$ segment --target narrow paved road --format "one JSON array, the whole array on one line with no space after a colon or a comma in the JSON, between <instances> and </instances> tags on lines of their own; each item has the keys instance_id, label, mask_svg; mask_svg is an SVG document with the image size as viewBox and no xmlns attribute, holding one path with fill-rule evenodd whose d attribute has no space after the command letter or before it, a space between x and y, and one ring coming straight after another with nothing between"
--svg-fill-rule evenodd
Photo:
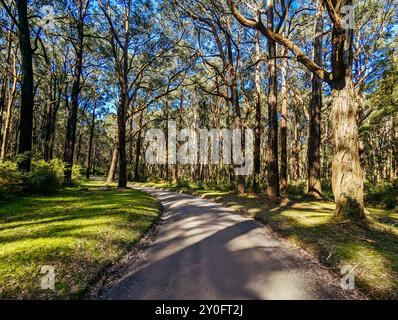
<instances>
[{"instance_id":1,"label":"narrow paved road","mask_svg":"<svg viewBox=\"0 0 398 320\"><path fill-rule=\"evenodd\" d=\"M253 220L236 214L222 205L188 195L149 188L137 188L152 194L158 198L164 207L164 213L158 226L153 240L148 247L120 278L103 289L100 298L105 299L344 299L348 296L340 289L339 280L323 268L308 255L282 240L271 231Z\"/></svg>"}]
</instances>

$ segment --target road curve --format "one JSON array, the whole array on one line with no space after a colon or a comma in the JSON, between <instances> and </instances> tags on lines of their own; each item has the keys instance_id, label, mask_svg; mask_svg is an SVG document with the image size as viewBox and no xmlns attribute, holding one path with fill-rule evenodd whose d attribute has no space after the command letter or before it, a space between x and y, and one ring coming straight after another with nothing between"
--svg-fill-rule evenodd
<instances>
[{"instance_id":1,"label":"road curve","mask_svg":"<svg viewBox=\"0 0 398 320\"><path fill-rule=\"evenodd\" d=\"M100 299L132 299L136 300L147 299L343 299L352 298L340 289L339 280L301 250L287 243L267 228L252 219L241 216L219 204L188 195L152 188L134 187L157 197L164 207L164 212L153 240L139 257L120 278L110 284L101 291Z\"/></svg>"}]
</instances>

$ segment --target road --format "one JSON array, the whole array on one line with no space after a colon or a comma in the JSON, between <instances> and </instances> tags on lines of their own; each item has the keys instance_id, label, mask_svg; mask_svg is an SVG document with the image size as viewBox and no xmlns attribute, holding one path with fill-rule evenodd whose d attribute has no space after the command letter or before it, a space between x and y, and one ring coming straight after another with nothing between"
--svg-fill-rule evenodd
<instances>
[{"instance_id":1,"label":"road","mask_svg":"<svg viewBox=\"0 0 398 320\"><path fill-rule=\"evenodd\" d=\"M144 251L135 257L123 275L103 288L100 295L101 299L273 299L342 299L353 298L340 288L339 278L331 274L310 256L298 248L286 242L267 228L252 219L239 215L217 203L188 195L150 188L138 187L137 189L150 193L159 199L164 208L164 213L155 230L153 239Z\"/></svg>"}]
</instances>

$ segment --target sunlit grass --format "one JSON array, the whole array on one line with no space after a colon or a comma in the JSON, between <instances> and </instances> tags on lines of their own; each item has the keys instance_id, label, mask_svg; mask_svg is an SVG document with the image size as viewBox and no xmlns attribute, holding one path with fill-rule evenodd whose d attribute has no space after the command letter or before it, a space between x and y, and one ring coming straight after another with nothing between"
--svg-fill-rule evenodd
<instances>
[{"instance_id":1,"label":"sunlit grass","mask_svg":"<svg viewBox=\"0 0 398 320\"><path fill-rule=\"evenodd\" d=\"M117 260L128 251L131 247L154 222L159 214L158 202L151 196L135 190L118 190L114 188L110 191L102 191L103 181L87 181L77 188L69 188L51 196L33 197L20 199L0 205L0 298L75 298L81 296L90 284L106 266ZM55 266L56 276L56 291L40 289L40 270L43 265Z\"/></svg>"}]
</instances>

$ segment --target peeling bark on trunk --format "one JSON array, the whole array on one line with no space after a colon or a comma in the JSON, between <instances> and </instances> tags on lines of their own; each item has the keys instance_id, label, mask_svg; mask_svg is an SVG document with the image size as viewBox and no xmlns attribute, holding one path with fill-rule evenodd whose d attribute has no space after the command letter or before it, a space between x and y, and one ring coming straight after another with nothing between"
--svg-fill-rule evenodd
<instances>
[{"instance_id":1,"label":"peeling bark on trunk","mask_svg":"<svg viewBox=\"0 0 398 320\"><path fill-rule=\"evenodd\" d=\"M346 218L357 221L365 219L363 193L363 173L360 165L357 120L357 107L355 103L355 95L353 86L352 73L353 54L352 50L353 30L334 27L332 35L332 68L333 72L332 91L332 98L333 140L334 153L332 167L332 185L336 206L335 213L338 218ZM344 4L351 4L350 0Z\"/></svg>"}]
</instances>

